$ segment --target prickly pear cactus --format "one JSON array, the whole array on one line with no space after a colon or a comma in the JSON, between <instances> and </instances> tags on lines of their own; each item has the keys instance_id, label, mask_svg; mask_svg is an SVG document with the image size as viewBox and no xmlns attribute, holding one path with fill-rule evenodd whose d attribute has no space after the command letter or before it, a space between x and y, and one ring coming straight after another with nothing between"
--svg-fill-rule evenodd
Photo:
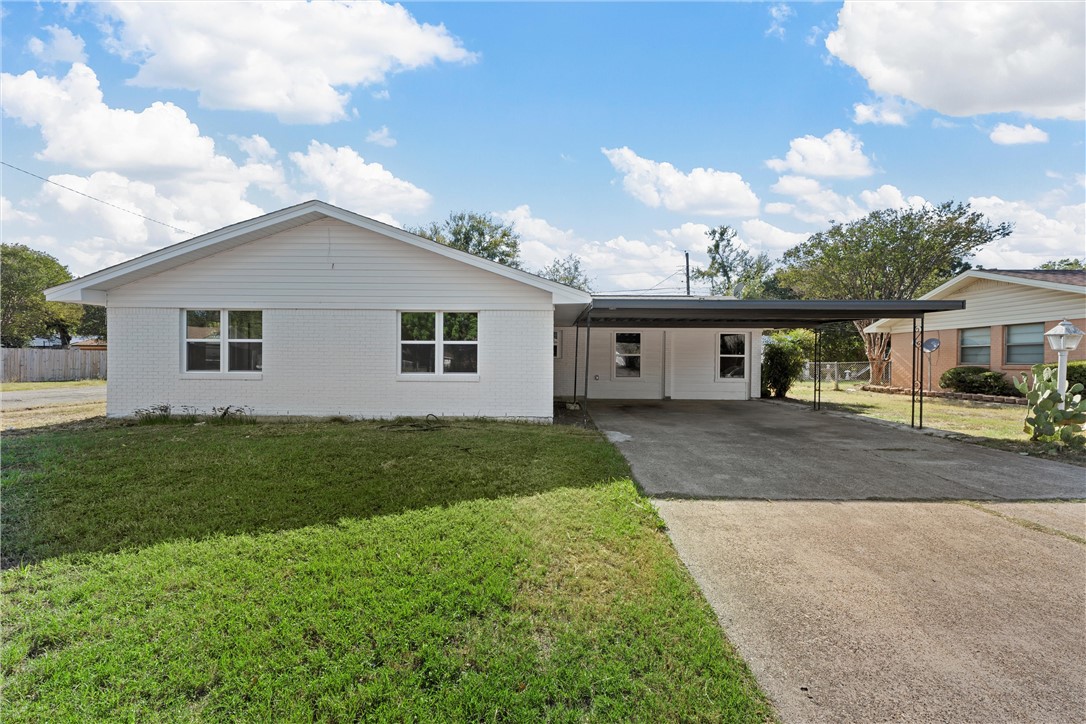
<instances>
[{"instance_id":1,"label":"prickly pear cactus","mask_svg":"<svg viewBox=\"0 0 1086 724\"><path fill-rule=\"evenodd\" d=\"M1031 371L1031 376L1023 375L1022 380L1014 378L1014 386L1027 397L1027 408L1024 431L1031 435L1031 440L1043 443L1047 447L1083 447L1086 443L1084 428L1086 424L1086 400L1083 395L1083 386L1080 382L1070 386L1062 399L1064 409L1060 409L1061 397L1057 390L1057 370L1036 364Z\"/></svg>"}]
</instances>

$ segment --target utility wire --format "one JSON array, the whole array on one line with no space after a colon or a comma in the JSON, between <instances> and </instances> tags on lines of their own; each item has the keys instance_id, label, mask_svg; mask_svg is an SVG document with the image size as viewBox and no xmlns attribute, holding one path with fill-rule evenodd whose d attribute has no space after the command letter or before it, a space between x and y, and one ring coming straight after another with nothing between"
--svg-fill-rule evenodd
<instances>
[{"instance_id":1,"label":"utility wire","mask_svg":"<svg viewBox=\"0 0 1086 724\"><path fill-rule=\"evenodd\" d=\"M98 202L176 231L191 235L192 232L171 225L117 205L56 182L6 162L0 160L0 165L2 165L25 174Z\"/></svg>"}]
</instances>

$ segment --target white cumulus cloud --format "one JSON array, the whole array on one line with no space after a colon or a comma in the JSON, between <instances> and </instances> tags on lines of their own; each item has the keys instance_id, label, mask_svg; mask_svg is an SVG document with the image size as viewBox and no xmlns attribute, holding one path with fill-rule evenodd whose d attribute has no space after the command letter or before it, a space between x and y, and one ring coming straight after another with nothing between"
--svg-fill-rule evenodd
<instances>
[{"instance_id":1,"label":"white cumulus cloud","mask_svg":"<svg viewBox=\"0 0 1086 724\"><path fill-rule=\"evenodd\" d=\"M840 129L836 129L820 138L810 135L792 139L789 150L783 159L775 158L766 161L766 166L779 173L792 172L796 174L811 176L845 178L854 178L872 175L875 171L869 159L863 152L863 143L854 135Z\"/></svg>"},{"instance_id":2,"label":"white cumulus cloud","mask_svg":"<svg viewBox=\"0 0 1086 724\"><path fill-rule=\"evenodd\" d=\"M1081 119L1086 118L1086 4L1079 2L983 2L846 2L838 15L838 26L826 39L826 48L839 59L859 71L875 94L900 97L946 115L959 117L990 113L1019 112L1042 118Z\"/></svg>"},{"instance_id":3,"label":"white cumulus cloud","mask_svg":"<svg viewBox=\"0 0 1086 724\"><path fill-rule=\"evenodd\" d=\"M1062 258L1083 256L1086 233L1086 203L1059 206L1048 212L1028 202L1003 199L997 196L983 197L972 197L968 200L973 209L982 213L993 223L1012 222L1015 229L1010 236L986 247L976 255L975 262L989 268L1033 268L1045 261Z\"/></svg>"},{"instance_id":4,"label":"white cumulus cloud","mask_svg":"<svg viewBox=\"0 0 1086 724\"><path fill-rule=\"evenodd\" d=\"M1006 123L998 123L989 135L991 141L999 145L1012 145L1046 143L1049 139L1048 133L1030 124L1023 126L1018 126Z\"/></svg>"},{"instance_id":5,"label":"white cumulus cloud","mask_svg":"<svg viewBox=\"0 0 1086 724\"><path fill-rule=\"evenodd\" d=\"M370 143L384 147L393 147L397 145L397 140L393 138L387 126L381 126L380 128L369 132L365 140Z\"/></svg>"},{"instance_id":6,"label":"white cumulus cloud","mask_svg":"<svg viewBox=\"0 0 1086 724\"><path fill-rule=\"evenodd\" d=\"M774 192L792 198L792 202L767 204L767 211L771 213L788 214L808 224L826 225L832 222L845 222L858 219L875 209L915 207L929 203L921 196L906 196L895 186L886 183L874 190L861 191L858 199L841 194L813 179L794 176L782 176L771 188Z\"/></svg>"},{"instance_id":7,"label":"white cumulus cloud","mask_svg":"<svg viewBox=\"0 0 1086 724\"><path fill-rule=\"evenodd\" d=\"M374 2L238 2L218 3L180 2L152 4L113 2L98 7L112 30L107 47L141 67L131 82L139 86L197 91L201 106L214 109L251 110L273 113L284 123L327 123L346 118L351 88L382 84L390 74L446 62L470 62L477 58L441 25L419 24L403 6ZM300 42L299 38L315 38L320 42Z\"/></svg>"},{"instance_id":8,"label":"white cumulus cloud","mask_svg":"<svg viewBox=\"0 0 1086 724\"><path fill-rule=\"evenodd\" d=\"M399 212L418 213L430 206L432 198L429 193L409 182L396 177L379 163L368 163L353 149L347 146L335 147L315 140L310 142L306 153L292 152L288 156L301 172L306 180L320 189L319 196L332 203L386 222L396 224L390 215Z\"/></svg>"},{"instance_id":9,"label":"white cumulus cloud","mask_svg":"<svg viewBox=\"0 0 1086 724\"><path fill-rule=\"evenodd\" d=\"M627 147L612 149L600 148L615 170L623 174L623 188L638 201L652 208L663 207L671 211L694 213L715 216L755 216L758 212L760 200L740 174L707 168L695 168L687 174L671 164L643 158Z\"/></svg>"},{"instance_id":10,"label":"white cumulus cloud","mask_svg":"<svg viewBox=\"0 0 1086 724\"><path fill-rule=\"evenodd\" d=\"M52 25L45 28L50 37L45 41L37 37L32 37L28 42L28 50L36 57L46 63L65 63L86 62L85 44L82 38L73 34L68 28Z\"/></svg>"},{"instance_id":11,"label":"white cumulus cloud","mask_svg":"<svg viewBox=\"0 0 1086 724\"><path fill-rule=\"evenodd\" d=\"M853 119L854 123L863 124L890 125L903 126L907 125L907 117L913 111L907 105L899 99L892 97L888 98L881 98L871 103L856 103L853 107L854 112Z\"/></svg>"}]
</instances>

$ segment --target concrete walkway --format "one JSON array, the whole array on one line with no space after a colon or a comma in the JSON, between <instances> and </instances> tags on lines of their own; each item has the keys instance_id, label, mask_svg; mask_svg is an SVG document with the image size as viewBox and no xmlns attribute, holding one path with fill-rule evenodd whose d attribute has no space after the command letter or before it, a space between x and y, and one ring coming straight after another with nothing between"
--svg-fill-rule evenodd
<instances>
[{"instance_id":1,"label":"concrete walkway","mask_svg":"<svg viewBox=\"0 0 1086 724\"><path fill-rule=\"evenodd\" d=\"M1085 469L796 407L758 402L591 402L588 411L630 461L639 484L654 498L677 551L712 605L723 627L786 722L1086 722L1086 503L1007 501L1086 497ZM983 502L893 502L918 500Z\"/></svg>"}]
</instances>

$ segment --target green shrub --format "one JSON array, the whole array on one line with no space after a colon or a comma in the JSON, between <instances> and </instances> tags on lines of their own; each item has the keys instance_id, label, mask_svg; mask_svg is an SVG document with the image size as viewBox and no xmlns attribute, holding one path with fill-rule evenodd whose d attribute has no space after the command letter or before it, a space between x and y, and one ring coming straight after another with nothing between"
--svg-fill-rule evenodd
<instances>
[{"instance_id":1,"label":"green shrub","mask_svg":"<svg viewBox=\"0 0 1086 724\"><path fill-rule=\"evenodd\" d=\"M1067 367L1067 382L1069 387L1075 384L1083 384L1086 388L1086 361L1070 361ZM1057 365L1056 363L1042 365L1042 368L1057 370Z\"/></svg>"},{"instance_id":2,"label":"green shrub","mask_svg":"<svg viewBox=\"0 0 1086 724\"><path fill-rule=\"evenodd\" d=\"M941 375L939 383L942 388L958 392L990 395L1013 396L1018 396L1016 390L1002 372L995 372L983 367L969 366L962 366L949 369Z\"/></svg>"},{"instance_id":3,"label":"green shrub","mask_svg":"<svg viewBox=\"0 0 1086 724\"><path fill-rule=\"evenodd\" d=\"M793 340L783 335L772 335L763 350L761 377L762 381L762 396L771 395L776 398L784 398L792 386L802 374L804 363L803 349Z\"/></svg>"},{"instance_id":4,"label":"green shrub","mask_svg":"<svg viewBox=\"0 0 1086 724\"><path fill-rule=\"evenodd\" d=\"M1049 365L1035 365L1032 369L1032 379L1024 374L1021 380L1015 379L1015 387L1027 397L1027 412L1023 431L1031 435L1031 441L1042 444L1046 449L1056 450L1066 447L1083 448L1086 444L1086 434L1082 431L1086 421L1086 400L1083 396L1083 386L1080 382L1069 385L1065 395L1060 395L1057 389L1057 372Z\"/></svg>"}]
</instances>

